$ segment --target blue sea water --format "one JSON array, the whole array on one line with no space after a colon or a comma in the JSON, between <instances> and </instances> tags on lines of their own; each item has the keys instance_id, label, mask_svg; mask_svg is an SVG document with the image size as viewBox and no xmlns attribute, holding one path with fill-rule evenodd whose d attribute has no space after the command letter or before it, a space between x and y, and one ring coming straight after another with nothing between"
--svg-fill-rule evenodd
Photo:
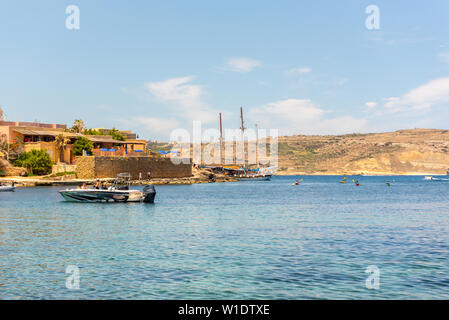
<instances>
[{"instance_id":1,"label":"blue sea water","mask_svg":"<svg viewBox=\"0 0 449 320\"><path fill-rule=\"evenodd\" d=\"M362 183L358 188L352 183L340 184L338 176L305 176L300 186L291 186L296 177L276 177L270 182L246 182L167 186L157 186L156 204L88 204L63 202L56 187L22 188L13 193L0 193L0 298L5 299L449 299L449 181L426 181L421 177L356 177ZM80 290L66 289L66 267L76 265L80 271ZM379 289L367 289L367 266L376 266L379 270ZM389 188L384 182L388 179L393 183Z\"/></svg>"}]
</instances>

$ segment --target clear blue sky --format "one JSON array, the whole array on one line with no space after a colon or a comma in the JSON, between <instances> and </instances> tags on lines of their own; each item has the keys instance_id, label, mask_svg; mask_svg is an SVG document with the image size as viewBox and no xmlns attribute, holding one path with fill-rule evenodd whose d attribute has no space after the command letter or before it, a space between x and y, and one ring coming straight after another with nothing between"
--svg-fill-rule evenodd
<instances>
[{"instance_id":1,"label":"clear blue sky","mask_svg":"<svg viewBox=\"0 0 449 320\"><path fill-rule=\"evenodd\" d=\"M256 123L265 128L279 128L281 133L328 134L333 133L374 132L418 127L433 128L449 128L449 0L424 1L400 0L392 1L204 1L52 1L10 0L0 2L0 102L9 120L53 122L71 124L75 118L82 118L89 127L112 127L135 130L142 137L152 139L166 139L173 128L191 128L191 120L203 120L205 127L217 127L217 112L224 112L225 127L238 127L238 108L243 105L249 127ZM80 30L68 30L65 25L67 5L76 4L80 10ZM380 10L380 30L368 30L365 26L367 5L377 5Z\"/></svg>"}]
</instances>

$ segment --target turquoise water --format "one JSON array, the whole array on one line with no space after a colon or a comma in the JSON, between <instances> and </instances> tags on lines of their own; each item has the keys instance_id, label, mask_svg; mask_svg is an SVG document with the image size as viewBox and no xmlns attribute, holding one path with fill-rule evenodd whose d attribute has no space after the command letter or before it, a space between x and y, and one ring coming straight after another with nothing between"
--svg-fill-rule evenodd
<instances>
[{"instance_id":1,"label":"turquoise water","mask_svg":"<svg viewBox=\"0 0 449 320\"><path fill-rule=\"evenodd\" d=\"M386 177L357 177L363 185L356 187L353 183L339 184L340 177L317 176L305 178L301 186L292 186L293 177L276 177L270 182L248 182L169 186L157 186L156 204L84 204L63 202L55 187L19 189L14 193L0 193L0 298L7 299L309 299L412 299L449 298L449 182L424 181L422 177L389 177L392 187L385 186ZM66 289L66 268L70 264L80 268L80 290ZM376 265L380 271L380 286L378 290L367 289L365 268Z\"/></svg>"}]
</instances>

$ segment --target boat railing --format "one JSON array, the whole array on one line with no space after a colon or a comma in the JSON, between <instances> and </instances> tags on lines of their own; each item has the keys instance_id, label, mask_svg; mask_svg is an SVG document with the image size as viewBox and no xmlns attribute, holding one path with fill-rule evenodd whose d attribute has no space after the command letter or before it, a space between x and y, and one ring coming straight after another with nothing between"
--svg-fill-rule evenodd
<instances>
[{"instance_id":1,"label":"boat railing","mask_svg":"<svg viewBox=\"0 0 449 320\"><path fill-rule=\"evenodd\" d=\"M117 190L128 190L131 183L131 179L132 177L130 173L118 173L116 177L112 186L114 188Z\"/></svg>"}]
</instances>

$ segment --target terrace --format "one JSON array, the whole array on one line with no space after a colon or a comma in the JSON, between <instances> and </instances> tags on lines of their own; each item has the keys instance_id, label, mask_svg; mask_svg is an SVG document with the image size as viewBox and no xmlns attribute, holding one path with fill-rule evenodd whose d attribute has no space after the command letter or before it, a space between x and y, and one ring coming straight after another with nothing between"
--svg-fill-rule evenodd
<instances>
[{"instance_id":1,"label":"terrace","mask_svg":"<svg viewBox=\"0 0 449 320\"><path fill-rule=\"evenodd\" d=\"M146 151L146 140L135 139L136 135L126 131L126 141L114 140L111 135L91 135L69 132L66 131L66 126L57 124L48 124L24 122L14 122L0 121L0 135L2 140L11 144L19 142L23 143L24 151L39 150L47 150L53 162L63 162L73 164L75 160L73 152L73 145L78 137L84 137L91 141L94 147L93 152L94 156L141 156L150 155ZM62 134L68 139L68 143L62 150L58 148L55 141L57 136Z\"/></svg>"}]
</instances>

